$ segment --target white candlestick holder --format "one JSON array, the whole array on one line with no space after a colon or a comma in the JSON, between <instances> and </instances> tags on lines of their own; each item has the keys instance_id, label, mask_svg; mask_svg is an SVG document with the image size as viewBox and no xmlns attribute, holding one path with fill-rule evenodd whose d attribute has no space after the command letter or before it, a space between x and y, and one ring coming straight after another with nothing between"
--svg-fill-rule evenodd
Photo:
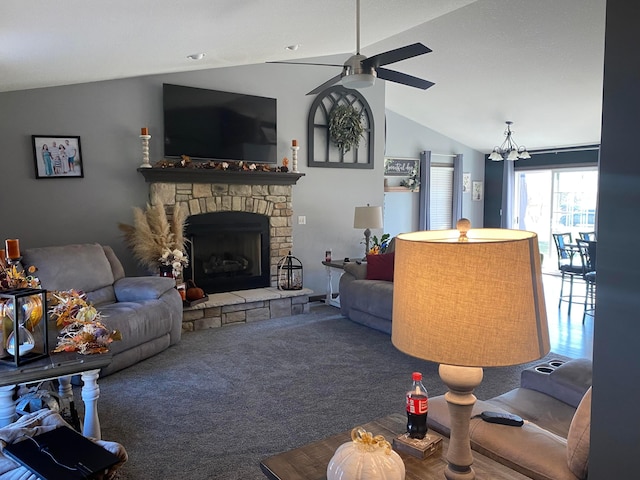
<instances>
[{"instance_id":1,"label":"white candlestick holder","mask_svg":"<svg viewBox=\"0 0 640 480\"><path fill-rule=\"evenodd\" d=\"M140 135L142 146L142 150L143 162L139 168L153 168L149 161L149 141L152 135Z\"/></svg>"},{"instance_id":2,"label":"white candlestick holder","mask_svg":"<svg viewBox=\"0 0 640 480\"><path fill-rule=\"evenodd\" d=\"M299 147L297 146L291 146L292 154L292 172L297 173L298 173L298 153Z\"/></svg>"}]
</instances>

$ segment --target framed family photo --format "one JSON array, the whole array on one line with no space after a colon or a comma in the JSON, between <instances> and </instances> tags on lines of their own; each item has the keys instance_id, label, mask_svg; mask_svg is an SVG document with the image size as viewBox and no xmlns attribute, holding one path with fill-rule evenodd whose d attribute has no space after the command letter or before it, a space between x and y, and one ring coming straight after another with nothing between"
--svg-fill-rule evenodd
<instances>
[{"instance_id":1,"label":"framed family photo","mask_svg":"<svg viewBox=\"0 0 640 480\"><path fill-rule=\"evenodd\" d=\"M32 138L36 179L53 178L80 178L84 177L80 140L80 136L43 136L33 135Z\"/></svg>"}]
</instances>

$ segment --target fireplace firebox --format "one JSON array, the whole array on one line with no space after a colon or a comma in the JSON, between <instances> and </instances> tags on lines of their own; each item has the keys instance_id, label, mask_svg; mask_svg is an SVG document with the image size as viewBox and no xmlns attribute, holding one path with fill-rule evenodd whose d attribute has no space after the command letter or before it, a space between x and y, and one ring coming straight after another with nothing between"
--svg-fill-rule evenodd
<instances>
[{"instance_id":1,"label":"fireplace firebox","mask_svg":"<svg viewBox=\"0 0 640 480\"><path fill-rule=\"evenodd\" d=\"M269 218L265 215L255 213L230 211L193 215L188 218L185 233L187 241L187 250L190 260L189 266L185 270L185 279L191 279L207 293L214 293L265 287L270 286L270 241Z\"/></svg>"}]
</instances>

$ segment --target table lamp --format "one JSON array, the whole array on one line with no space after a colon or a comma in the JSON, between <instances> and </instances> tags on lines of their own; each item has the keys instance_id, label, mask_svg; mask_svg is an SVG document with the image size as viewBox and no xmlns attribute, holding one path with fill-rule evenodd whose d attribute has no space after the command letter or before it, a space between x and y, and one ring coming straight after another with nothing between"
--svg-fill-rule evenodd
<instances>
[{"instance_id":1,"label":"table lamp","mask_svg":"<svg viewBox=\"0 0 640 480\"><path fill-rule=\"evenodd\" d=\"M371 230L372 228L376 229L383 228L383 223L382 208L379 206L370 206L367 203L367 206L355 207L354 220L354 228L364 228L365 244L365 260L370 248L370 242Z\"/></svg>"},{"instance_id":2,"label":"table lamp","mask_svg":"<svg viewBox=\"0 0 640 480\"><path fill-rule=\"evenodd\" d=\"M545 356L550 349L537 234L525 231L502 229L471 229L469 220L461 219L456 230L425 231L403 234L396 236L392 333L392 342L396 348L415 357L439 363L439 375L449 390L445 395L451 420L451 429L445 476L448 480L471 480L475 478L469 432L471 412L477 398L472 393L482 380L484 367L508 366L534 361Z\"/></svg>"}]
</instances>

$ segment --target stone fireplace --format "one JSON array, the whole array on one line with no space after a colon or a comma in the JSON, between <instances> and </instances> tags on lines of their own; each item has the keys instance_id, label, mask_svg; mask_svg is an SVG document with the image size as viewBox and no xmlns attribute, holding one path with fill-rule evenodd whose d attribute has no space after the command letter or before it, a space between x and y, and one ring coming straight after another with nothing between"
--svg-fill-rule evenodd
<instances>
[{"instance_id":1,"label":"stone fireplace","mask_svg":"<svg viewBox=\"0 0 640 480\"><path fill-rule=\"evenodd\" d=\"M195 261L185 274L195 275L198 287L206 268L212 278L209 287L201 286L208 293L256 288L260 286L277 286L277 263L293 249L292 236L292 187L303 174L295 173L245 171L228 171L194 168L139 168L150 187L149 197L151 204L163 204L170 217L175 208L183 208L188 216L187 235L194 242L191 246ZM241 242L254 258L249 266L244 254L239 254L231 248ZM266 232L255 234L258 223L264 225ZM242 286L240 277L255 277ZM224 276L225 260L229 270L236 270ZM219 243L222 248L222 253L212 248ZM211 226L212 219L217 222L219 226Z\"/></svg>"}]
</instances>

